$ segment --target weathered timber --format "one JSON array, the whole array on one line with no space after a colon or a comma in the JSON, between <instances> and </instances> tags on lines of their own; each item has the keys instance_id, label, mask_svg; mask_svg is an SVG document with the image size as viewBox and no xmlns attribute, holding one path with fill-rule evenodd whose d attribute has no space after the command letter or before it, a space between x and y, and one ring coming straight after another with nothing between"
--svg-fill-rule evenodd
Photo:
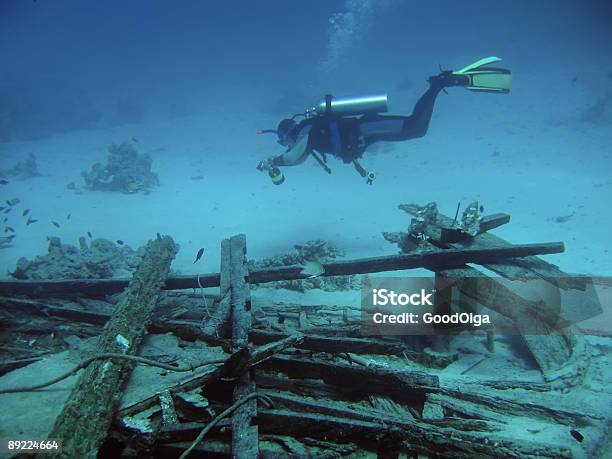
<instances>
[{"instance_id":1,"label":"weathered timber","mask_svg":"<svg viewBox=\"0 0 612 459\"><path fill-rule=\"evenodd\" d=\"M412 428L404 428L396 425L308 413L296 413L283 410L270 410L264 409L259 412L258 418L261 432L293 436L297 438L310 437L327 439L336 438L343 442L353 442L366 449L378 450L382 447L406 453L428 455L435 457L469 458L478 457L542 457L565 458L573 457L570 449L548 443L523 440L517 441L502 437L498 439L489 432L463 432L455 429L438 427L431 424L420 426L417 422L409 423Z\"/></svg>"},{"instance_id":2,"label":"weathered timber","mask_svg":"<svg viewBox=\"0 0 612 459\"><path fill-rule=\"evenodd\" d=\"M483 217L480 223L480 229L478 234L481 234L492 229L494 229L510 222L511 215L503 213L497 213L495 214L491 214Z\"/></svg>"},{"instance_id":3,"label":"weathered timber","mask_svg":"<svg viewBox=\"0 0 612 459\"><path fill-rule=\"evenodd\" d=\"M512 320L540 368L547 381L558 380L559 384L573 384L578 381L588 358L583 351L584 344L580 338L572 335L573 331L560 329L558 312L547 310L545 304L526 300L500 283L490 278L479 280L483 276L481 272L464 264L448 266L442 269L434 269L437 275L460 280L457 287L463 294L504 315ZM480 264L509 279L526 279L541 278L560 288L585 290L590 278L582 278L568 275L555 266L537 257L514 258L511 263L506 261ZM488 233L484 233L468 240L448 244L451 251L465 248L480 249L495 247L512 246L507 241ZM441 239L441 230L452 226L452 219L438 212L435 222L429 222L424 231L431 242ZM419 210L419 206L412 204L398 206L403 210L413 215Z\"/></svg>"},{"instance_id":4,"label":"weathered timber","mask_svg":"<svg viewBox=\"0 0 612 459\"><path fill-rule=\"evenodd\" d=\"M106 437L112 420L113 412L120 397L122 387L129 375L133 364L124 360L100 360L92 363L82 374L71 393L50 434L50 438L61 438L63 442L62 457L95 458L103 441ZM146 333L151 314L158 300L161 288L168 274L171 262L179 249L169 236L159 237L147 244L143 257L123 297L99 338L96 353L122 353L134 355ZM124 348L117 339L119 335L129 344Z\"/></svg>"},{"instance_id":5,"label":"weathered timber","mask_svg":"<svg viewBox=\"0 0 612 459\"><path fill-rule=\"evenodd\" d=\"M481 234L485 232L503 225L509 223L510 219L510 214L498 213L482 217L477 234ZM441 228L440 241L443 244L468 240L473 237L463 231L459 228L448 228Z\"/></svg>"},{"instance_id":6,"label":"weathered timber","mask_svg":"<svg viewBox=\"0 0 612 459\"><path fill-rule=\"evenodd\" d=\"M357 449L348 445L339 445L334 443L321 441L317 442L313 439L308 443L319 443L314 445L318 449L313 451L305 445L306 441L300 442L289 437L283 437L272 435L268 435L260 437L260 459L283 459L289 457L315 457L323 459L331 459L337 457L345 457ZM231 458L231 449L229 444L217 439L207 439L206 442L202 443L193 449L194 457L227 458ZM161 443L156 450L160 457L177 457L190 446L190 443L185 442ZM196 426L201 430L205 426L201 423ZM322 449L327 452L322 455L319 453ZM278 449L280 444L283 449Z\"/></svg>"},{"instance_id":7,"label":"weathered timber","mask_svg":"<svg viewBox=\"0 0 612 459\"><path fill-rule=\"evenodd\" d=\"M438 275L458 280L456 286L462 293L489 308L511 319L540 368L546 380L551 381L560 377L567 377L571 381L574 372L580 373L587 362L581 360L587 358L583 350L583 344L580 337L569 335L557 325L558 319L554 313L548 314L546 308L539 302L529 301L517 294L501 283L489 278L482 279L482 273L475 269L467 266L437 271ZM572 369L567 366L575 364Z\"/></svg>"},{"instance_id":8,"label":"weathered timber","mask_svg":"<svg viewBox=\"0 0 612 459\"><path fill-rule=\"evenodd\" d=\"M407 353L411 352L408 347L398 341L394 342L373 339L338 337L329 337L309 334L304 336L302 343L295 347L318 352L337 353L342 353L346 352L368 354L395 355L401 355L403 351ZM250 338L253 343L258 345L265 344L290 336L288 334L261 330L252 330L250 333Z\"/></svg>"},{"instance_id":9,"label":"weathered timber","mask_svg":"<svg viewBox=\"0 0 612 459\"><path fill-rule=\"evenodd\" d=\"M292 437L269 434L260 436L260 459L306 458L331 459L342 457L350 457L352 453L364 455L355 444L342 444L310 438L306 438L299 441ZM223 434L218 434L214 439L214 430L207 436L207 440L194 448L193 452L199 455L196 457L231 458L231 452L229 442L223 442ZM171 443L160 443L157 451L160 457L176 457L191 444L184 442L173 442ZM185 438L193 438L193 434L189 436L188 427L181 431L172 432L170 436L180 436L184 434ZM192 430L202 430L206 425L199 423L192 423ZM220 422L218 428L228 428Z\"/></svg>"},{"instance_id":10,"label":"weathered timber","mask_svg":"<svg viewBox=\"0 0 612 459\"><path fill-rule=\"evenodd\" d=\"M216 310L213 311L209 317L205 317L201 327L202 336L212 338L229 338L231 331L229 325L231 310L231 297L230 290L231 268L231 248L229 239L224 239L221 243L221 257L220 274L219 278L220 282L220 288L219 299ZM201 278L199 282L204 282Z\"/></svg>"},{"instance_id":11,"label":"weathered timber","mask_svg":"<svg viewBox=\"0 0 612 459\"><path fill-rule=\"evenodd\" d=\"M368 354L393 355L404 355L413 360L422 362L424 356L398 341L389 341L372 338L357 338L311 334L309 329L309 334L303 336L303 341L295 346L299 348L318 352L339 353L346 352ZM110 319L110 314L94 312L62 306L51 305L43 301L27 299L1 297L0 302L0 308L4 307L13 311L20 311L50 319L56 318L69 320L73 322L87 323L95 325L103 325ZM191 341L198 339L209 341L214 344L220 342L217 337L201 336L199 323L193 320L167 320L154 316L148 330L152 333L173 333L179 338ZM256 345L262 345L288 338L292 334L280 332L256 329L252 329L249 334L250 342ZM52 332L55 325L50 325L39 332L43 334ZM328 333L336 334L344 330L328 327ZM313 310L324 306L312 306Z\"/></svg>"},{"instance_id":12,"label":"weathered timber","mask_svg":"<svg viewBox=\"0 0 612 459\"><path fill-rule=\"evenodd\" d=\"M421 371L414 371L396 370L380 366L371 366L365 367L338 361L332 362L303 356L295 357L280 355L271 358L261 364L261 369L285 373L289 378L321 379L328 384L340 386L354 393L362 393L387 395L396 401L425 399L425 392L439 386L438 377Z\"/></svg>"},{"instance_id":13,"label":"weathered timber","mask_svg":"<svg viewBox=\"0 0 612 459\"><path fill-rule=\"evenodd\" d=\"M288 392L303 396L312 397L318 399L353 400L353 397L346 393L346 386L334 386L326 384L318 379L292 379L282 374L272 370L266 371L259 368L255 375L255 381L258 388L269 389Z\"/></svg>"},{"instance_id":14,"label":"weathered timber","mask_svg":"<svg viewBox=\"0 0 612 459\"><path fill-rule=\"evenodd\" d=\"M246 237L244 233L230 238L230 270L231 274L230 281L231 305L232 339L232 345L235 351L248 349L249 333L251 326L251 302L249 288L247 281L249 274L246 259ZM257 416L257 402L255 398L236 408L232 414L232 456L236 458L253 458L259 456L258 427L254 421ZM256 388L249 371L245 371L238 378L233 395L233 401L237 402L245 397L255 394Z\"/></svg>"},{"instance_id":15,"label":"weathered timber","mask_svg":"<svg viewBox=\"0 0 612 459\"><path fill-rule=\"evenodd\" d=\"M172 394L189 391L206 385L216 381L221 378L231 376L236 376L234 372L235 368L233 362L242 358L242 351L239 350L228 357L227 361L224 364L208 367L200 374L179 384L165 388ZM260 364L275 354L289 347L295 346L302 340L302 336L294 335L280 341L259 347L250 353L247 364L244 366L245 370ZM130 416L147 409L157 404L158 400L157 396L152 396L133 404L125 407L119 410L116 417Z\"/></svg>"},{"instance_id":16,"label":"weathered timber","mask_svg":"<svg viewBox=\"0 0 612 459\"><path fill-rule=\"evenodd\" d=\"M0 376L12 371L26 366L41 360L41 357L30 357L26 358L12 360L8 360L0 361Z\"/></svg>"},{"instance_id":17,"label":"weathered timber","mask_svg":"<svg viewBox=\"0 0 612 459\"><path fill-rule=\"evenodd\" d=\"M402 416L398 413L382 413L378 411L373 411L369 406L352 403L346 403L330 400L321 401L315 400L309 400L289 394L271 390L266 390L262 392L274 402L275 409L298 416L309 413L331 418L340 419L349 424L354 421L375 424L380 427L384 426L384 430L395 427L408 431L421 431L428 429L448 428L450 432L486 432L491 433L501 430L502 425L494 421L489 422L477 419L450 418L441 420L416 420L407 412ZM194 437L201 428L199 423L190 423L186 424L170 426L163 429L160 440L164 442L173 442L186 440Z\"/></svg>"},{"instance_id":18,"label":"weathered timber","mask_svg":"<svg viewBox=\"0 0 612 459\"><path fill-rule=\"evenodd\" d=\"M325 272L322 276L336 276L424 268L432 269L438 267L462 265L466 263L497 264L508 258L529 257L533 255L560 253L565 250L562 242L534 244L512 245L506 243L501 246L489 246L476 249L468 248L441 250L437 249L418 254L404 254L343 261L323 264ZM24 281L0 281L0 295L5 296L52 297L60 298L73 296L92 297L109 295L122 291L129 284L127 279L106 279L102 280ZM289 266L264 270L254 270L249 273L249 283L254 284L286 280L306 279L308 275L302 273L302 266ZM220 273L213 273L196 276L177 276L168 278L163 288L168 290L195 289L202 287L218 287L220 283Z\"/></svg>"},{"instance_id":19,"label":"weathered timber","mask_svg":"<svg viewBox=\"0 0 612 459\"><path fill-rule=\"evenodd\" d=\"M544 402L538 403L538 402L522 400L513 400L503 397L504 392L500 390L499 395L489 393L483 393L481 388L468 389L464 384L457 388L442 388L433 390L428 396L430 398L432 393L447 396L454 400L472 402L488 410L499 413L506 416L527 416L565 424L569 426L584 426L591 425L604 420L603 416L599 416L564 409L549 405Z\"/></svg>"},{"instance_id":20,"label":"weathered timber","mask_svg":"<svg viewBox=\"0 0 612 459\"><path fill-rule=\"evenodd\" d=\"M421 419L416 421L406 407L399 406L406 412L389 412L383 413L379 411L373 412L371 407L353 403L344 403L332 400L310 400L287 393L281 393L276 390L265 390L261 392L269 397L274 403L275 409L284 408L295 412L318 413L324 415L374 422L380 422L386 425L396 425L411 429L418 425L425 427L430 424L452 428L463 431L486 431L491 432L501 430L501 426L493 420L491 422L475 419L450 418L443 421Z\"/></svg>"},{"instance_id":21,"label":"weathered timber","mask_svg":"<svg viewBox=\"0 0 612 459\"><path fill-rule=\"evenodd\" d=\"M52 317L70 320L76 322L82 322L100 325L105 324L110 317L110 314L95 312L62 306L55 306L42 301L23 298L0 297L0 309L5 309L35 315L46 317Z\"/></svg>"}]
</instances>

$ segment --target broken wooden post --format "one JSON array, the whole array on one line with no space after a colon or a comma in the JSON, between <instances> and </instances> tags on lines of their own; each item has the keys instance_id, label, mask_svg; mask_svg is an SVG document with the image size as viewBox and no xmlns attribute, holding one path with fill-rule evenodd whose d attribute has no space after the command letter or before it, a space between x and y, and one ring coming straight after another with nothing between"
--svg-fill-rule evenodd
<instances>
[{"instance_id":1,"label":"broken wooden post","mask_svg":"<svg viewBox=\"0 0 612 459\"><path fill-rule=\"evenodd\" d=\"M244 233L230 238L230 265L231 277L230 282L231 302L232 340L234 352L240 349L244 349L248 351L249 333L251 326L251 303L248 279L249 274L246 259L246 237ZM259 456L258 433L258 427L254 422L257 415L257 400L253 399L237 408L232 415L232 456L236 458L251 458ZM247 369L238 379L233 396L234 403L256 392L255 384Z\"/></svg>"},{"instance_id":2,"label":"broken wooden post","mask_svg":"<svg viewBox=\"0 0 612 459\"><path fill-rule=\"evenodd\" d=\"M116 403L120 398L123 384L128 378L134 363L121 359L116 360L98 360L93 362L84 371L72 391L50 434L50 438L61 438L63 442L62 457L96 458L100 447L107 436ZM122 353L128 355L134 355L147 330L152 314L169 271L171 263L179 248L169 236L160 237L158 233L157 238L147 244L143 257L130 282L128 287L99 338L95 353Z\"/></svg>"},{"instance_id":3,"label":"broken wooden post","mask_svg":"<svg viewBox=\"0 0 612 459\"><path fill-rule=\"evenodd\" d=\"M231 308L231 294L230 290L231 268L231 260L230 239L224 239L221 244L221 260L219 282L220 291L219 294L219 299L216 310L212 312L210 316L205 318L201 327L202 334L206 337L214 340L219 339L225 339L230 337L230 331L229 324Z\"/></svg>"}]
</instances>

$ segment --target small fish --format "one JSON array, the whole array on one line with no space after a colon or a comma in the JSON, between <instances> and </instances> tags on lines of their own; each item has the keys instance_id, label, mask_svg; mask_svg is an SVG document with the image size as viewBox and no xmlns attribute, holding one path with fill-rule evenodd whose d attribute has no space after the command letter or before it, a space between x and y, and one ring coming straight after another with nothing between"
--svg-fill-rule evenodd
<instances>
[{"instance_id":1,"label":"small fish","mask_svg":"<svg viewBox=\"0 0 612 459\"><path fill-rule=\"evenodd\" d=\"M301 274L307 276L308 279L317 277L321 275L325 272L324 268L320 262L314 261L309 261L302 266Z\"/></svg>"},{"instance_id":2,"label":"small fish","mask_svg":"<svg viewBox=\"0 0 612 459\"><path fill-rule=\"evenodd\" d=\"M5 185L9 183L8 181L4 179L0 179L0 183L1 185Z\"/></svg>"},{"instance_id":3,"label":"small fish","mask_svg":"<svg viewBox=\"0 0 612 459\"><path fill-rule=\"evenodd\" d=\"M51 221L51 222L55 227L60 228L60 224L55 221Z\"/></svg>"},{"instance_id":4,"label":"small fish","mask_svg":"<svg viewBox=\"0 0 612 459\"><path fill-rule=\"evenodd\" d=\"M3 221L3 223L6 223L8 221L8 217L5 217Z\"/></svg>"},{"instance_id":5,"label":"small fish","mask_svg":"<svg viewBox=\"0 0 612 459\"><path fill-rule=\"evenodd\" d=\"M92 237L92 233L88 231L87 234L90 239L94 238Z\"/></svg>"},{"instance_id":6,"label":"small fish","mask_svg":"<svg viewBox=\"0 0 612 459\"><path fill-rule=\"evenodd\" d=\"M14 233L15 231L12 227L8 226L6 227L4 232L7 233L5 232L10 232Z\"/></svg>"},{"instance_id":7,"label":"small fish","mask_svg":"<svg viewBox=\"0 0 612 459\"><path fill-rule=\"evenodd\" d=\"M26 223L26 226L30 226L29 225L37 222L39 220L33 219L30 217L29 217Z\"/></svg>"},{"instance_id":8,"label":"small fish","mask_svg":"<svg viewBox=\"0 0 612 459\"><path fill-rule=\"evenodd\" d=\"M119 245L123 245L124 243L124 241L119 239L115 242Z\"/></svg>"},{"instance_id":9,"label":"small fish","mask_svg":"<svg viewBox=\"0 0 612 459\"><path fill-rule=\"evenodd\" d=\"M20 201L20 199L18 198L13 198L11 199L6 201L6 202L9 206L13 206L19 203Z\"/></svg>"},{"instance_id":10,"label":"small fish","mask_svg":"<svg viewBox=\"0 0 612 459\"><path fill-rule=\"evenodd\" d=\"M134 137L133 136L131 140L136 143L138 143L138 139Z\"/></svg>"},{"instance_id":11,"label":"small fish","mask_svg":"<svg viewBox=\"0 0 612 459\"><path fill-rule=\"evenodd\" d=\"M575 212L573 212L570 214L556 217L554 221L557 223L564 223L568 221L574 216Z\"/></svg>"},{"instance_id":12,"label":"small fish","mask_svg":"<svg viewBox=\"0 0 612 459\"><path fill-rule=\"evenodd\" d=\"M71 216L71 214L69 213L66 218L66 220L70 220Z\"/></svg>"},{"instance_id":13,"label":"small fish","mask_svg":"<svg viewBox=\"0 0 612 459\"><path fill-rule=\"evenodd\" d=\"M0 206L0 211L4 210L5 208L5 206Z\"/></svg>"},{"instance_id":14,"label":"small fish","mask_svg":"<svg viewBox=\"0 0 612 459\"><path fill-rule=\"evenodd\" d=\"M570 433L574 439L575 438L578 442L583 442L584 438L584 436L578 431L574 429L572 429L571 428Z\"/></svg>"},{"instance_id":15,"label":"small fish","mask_svg":"<svg viewBox=\"0 0 612 459\"><path fill-rule=\"evenodd\" d=\"M194 264L200 260L204 252L204 248L200 248L197 253L196 256L194 263Z\"/></svg>"},{"instance_id":16,"label":"small fish","mask_svg":"<svg viewBox=\"0 0 612 459\"><path fill-rule=\"evenodd\" d=\"M4 212L6 214L8 214L10 211L11 213L12 207L9 207L5 209Z\"/></svg>"},{"instance_id":17,"label":"small fish","mask_svg":"<svg viewBox=\"0 0 612 459\"><path fill-rule=\"evenodd\" d=\"M22 212L22 216L26 216L30 211L30 209L26 209Z\"/></svg>"},{"instance_id":18,"label":"small fish","mask_svg":"<svg viewBox=\"0 0 612 459\"><path fill-rule=\"evenodd\" d=\"M11 242L15 236L14 234L6 237L0 237L0 246L11 243Z\"/></svg>"}]
</instances>

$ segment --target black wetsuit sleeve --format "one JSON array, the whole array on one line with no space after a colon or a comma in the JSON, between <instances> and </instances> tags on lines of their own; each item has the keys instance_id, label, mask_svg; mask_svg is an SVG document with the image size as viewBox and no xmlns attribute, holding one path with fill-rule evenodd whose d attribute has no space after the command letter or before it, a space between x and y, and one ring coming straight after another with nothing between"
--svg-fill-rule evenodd
<instances>
[{"instance_id":1,"label":"black wetsuit sleeve","mask_svg":"<svg viewBox=\"0 0 612 459\"><path fill-rule=\"evenodd\" d=\"M407 140L424 136L428 130L436 98L442 87L438 85L432 85L421 97L417 102L411 115L407 116L391 116L381 115L365 116L360 119L360 131L364 139L367 146L377 141L400 141Z\"/></svg>"},{"instance_id":2,"label":"black wetsuit sleeve","mask_svg":"<svg viewBox=\"0 0 612 459\"><path fill-rule=\"evenodd\" d=\"M309 142L309 138L310 132L307 132L302 136L290 150L274 158L273 163L274 166L289 166L301 164L307 158L310 153Z\"/></svg>"}]
</instances>

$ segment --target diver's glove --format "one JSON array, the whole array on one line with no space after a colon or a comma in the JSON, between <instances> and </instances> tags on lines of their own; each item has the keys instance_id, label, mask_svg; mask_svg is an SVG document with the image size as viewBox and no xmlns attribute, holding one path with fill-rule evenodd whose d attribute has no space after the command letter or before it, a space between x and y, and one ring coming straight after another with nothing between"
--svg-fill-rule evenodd
<instances>
[{"instance_id":1,"label":"diver's glove","mask_svg":"<svg viewBox=\"0 0 612 459\"><path fill-rule=\"evenodd\" d=\"M437 75L431 76L428 81L432 87L437 87L441 89L446 87L459 86L468 86L470 82L469 76L453 73L453 70L446 70Z\"/></svg>"}]
</instances>

